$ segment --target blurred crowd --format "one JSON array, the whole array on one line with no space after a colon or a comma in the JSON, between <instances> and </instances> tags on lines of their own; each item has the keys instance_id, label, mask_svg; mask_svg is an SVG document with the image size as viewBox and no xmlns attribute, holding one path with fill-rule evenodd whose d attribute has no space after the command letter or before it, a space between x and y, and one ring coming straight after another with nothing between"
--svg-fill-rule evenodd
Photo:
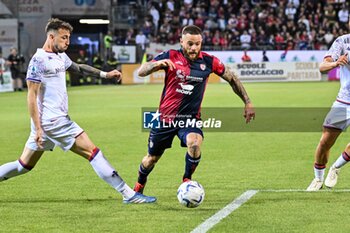
<instances>
[{"instance_id":1,"label":"blurred crowd","mask_svg":"<svg viewBox=\"0 0 350 233\"><path fill-rule=\"evenodd\" d=\"M199 26L203 31L203 46L205 50L271 49L278 50L313 50L328 49L337 36L348 33L349 7L349 2L344 0L283 0L279 1L275 0L188 0L181 1L166 0L152 0L147 2L147 15L140 30L130 29L122 39L116 40L117 44L146 44L150 42L174 44L178 42L182 27L193 24Z\"/></svg>"}]
</instances>

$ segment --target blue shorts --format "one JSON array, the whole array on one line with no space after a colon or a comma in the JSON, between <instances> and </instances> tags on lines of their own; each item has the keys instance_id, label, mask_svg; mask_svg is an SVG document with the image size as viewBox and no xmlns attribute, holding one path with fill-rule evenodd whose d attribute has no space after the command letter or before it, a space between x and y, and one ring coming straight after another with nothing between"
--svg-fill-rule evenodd
<instances>
[{"instance_id":1,"label":"blue shorts","mask_svg":"<svg viewBox=\"0 0 350 233\"><path fill-rule=\"evenodd\" d=\"M148 141L148 152L150 155L161 156L167 148L171 148L172 144L173 138L177 135L181 142L181 146L183 147L187 147L187 145L186 138L189 133L195 133L200 134L204 139L203 131L199 128L160 128L156 129L151 129L151 130Z\"/></svg>"}]
</instances>

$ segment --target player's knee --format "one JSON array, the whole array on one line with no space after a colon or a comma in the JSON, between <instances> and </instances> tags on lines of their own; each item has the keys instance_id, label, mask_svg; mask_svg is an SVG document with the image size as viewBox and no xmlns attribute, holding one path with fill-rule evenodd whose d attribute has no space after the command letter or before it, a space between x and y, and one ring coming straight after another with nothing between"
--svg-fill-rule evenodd
<instances>
[{"instance_id":1,"label":"player's knee","mask_svg":"<svg viewBox=\"0 0 350 233\"><path fill-rule=\"evenodd\" d=\"M200 146L198 144L194 143L189 143L188 146L188 150L191 155L196 155L194 156L199 155L200 155Z\"/></svg>"},{"instance_id":2,"label":"player's knee","mask_svg":"<svg viewBox=\"0 0 350 233\"><path fill-rule=\"evenodd\" d=\"M332 147L333 143L328 140L322 138L319 143L319 147L320 145L321 149L326 150L328 150Z\"/></svg>"},{"instance_id":3,"label":"player's knee","mask_svg":"<svg viewBox=\"0 0 350 233\"><path fill-rule=\"evenodd\" d=\"M197 134L189 134L187 137L186 143L189 151L192 155L196 154L196 155L200 153L200 148L202 141L202 137Z\"/></svg>"},{"instance_id":4,"label":"player's knee","mask_svg":"<svg viewBox=\"0 0 350 233\"><path fill-rule=\"evenodd\" d=\"M157 163L161 156L150 155L146 155L148 156L145 156L142 162L142 163L146 168L151 167L155 164Z\"/></svg>"},{"instance_id":5,"label":"player's knee","mask_svg":"<svg viewBox=\"0 0 350 233\"><path fill-rule=\"evenodd\" d=\"M153 164L157 163L160 158L160 156L147 156L150 158L150 162Z\"/></svg>"}]
</instances>

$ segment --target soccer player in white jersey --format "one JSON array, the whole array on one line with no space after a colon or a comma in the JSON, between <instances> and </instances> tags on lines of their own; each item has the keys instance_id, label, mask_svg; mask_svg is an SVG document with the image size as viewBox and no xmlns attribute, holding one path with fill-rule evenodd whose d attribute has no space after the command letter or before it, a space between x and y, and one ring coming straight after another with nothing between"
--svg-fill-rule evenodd
<instances>
[{"instance_id":1,"label":"soccer player in white jersey","mask_svg":"<svg viewBox=\"0 0 350 233\"><path fill-rule=\"evenodd\" d=\"M330 168L325 181L324 180L324 176L326 165L328 161L331 148L342 131L346 129L350 124L350 68L348 51L350 51L350 33L337 38L333 43L331 47L325 56L323 61L320 65L320 71L324 73L329 71L336 67L340 67L340 82L341 86L336 99L330 111L326 117L323 126L323 130L321 138L316 150L315 154L314 171L315 177L307 189L307 191L319 191L323 186L323 181L328 188L334 187L337 182L338 175L341 167L350 161L350 143L346 146L344 151Z\"/></svg>"},{"instance_id":2,"label":"soccer player in white jersey","mask_svg":"<svg viewBox=\"0 0 350 233\"><path fill-rule=\"evenodd\" d=\"M58 19L50 19L46 27L46 41L42 48L38 49L32 58L28 67L27 76L28 94L27 99L29 111L31 119L31 132L24 149L18 160L0 166L0 182L16 176L24 174L32 170L45 151L52 150L54 146L58 146L65 151L70 150L88 160L97 175L110 185L123 196L123 203L148 203L155 202L156 198L143 195L132 190L123 180L103 155L100 149L95 146L83 129L69 118L68 113L68 98L67 94L65 73L67 69L74 72L105 78L121 78L121 73L116 70L105 72L84 64L79 64L72 62L65 52L69 45L70 39L70 34L73 30L72 26L68 23Z\"/></svg>"}]
</instances>

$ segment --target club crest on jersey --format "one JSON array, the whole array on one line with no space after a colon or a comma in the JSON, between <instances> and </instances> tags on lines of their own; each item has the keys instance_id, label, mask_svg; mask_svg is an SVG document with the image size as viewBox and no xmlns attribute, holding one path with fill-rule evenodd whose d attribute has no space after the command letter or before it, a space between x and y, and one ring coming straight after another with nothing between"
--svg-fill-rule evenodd
<instances>
[{"instance_id":1,"label":"club crest on jersey","mask_svg":"<svg viewBox=\"0 0 350 233\"><path fill-rule=\"evenodd\" d=\"M176 71L176 77L183 81L184 81L186 76L184 71L179 69Z\"/></svg>"},{"instance_id":2,"label":"club crest on jersey","mask_svg":"<svg viewBox=\"0 0 350 233\"><path fill-rule=\"evenodd\" d=\"M206 69L206 65L204 64L200 64L201 71L202 69L204 71Z\"/></svg>"}]
</instances>

